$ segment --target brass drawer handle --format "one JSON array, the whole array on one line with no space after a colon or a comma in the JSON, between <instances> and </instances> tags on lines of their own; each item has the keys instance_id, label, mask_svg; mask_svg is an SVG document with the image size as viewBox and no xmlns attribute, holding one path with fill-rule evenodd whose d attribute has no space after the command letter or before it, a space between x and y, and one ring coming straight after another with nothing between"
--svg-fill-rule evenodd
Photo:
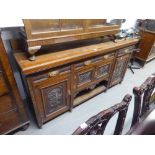
<instances>
[{"instance_id":1,"label":"brass drawer handle","mask_svg":"<svg viewBox=\"0 0 155 155\"><path fill-rule=\"evenodd\" d=\"M106 55L105 54L104 59L108 59L108 57L110 56Z\"/></svg>"},{"instance_id":2,"label":"brass drawer handle","mask_svg":"<svg viewBox=\"0 0 155 155\"><path fill-rule=\"evenodd\" d=\"M51 71L53 72L49 72L48 76L49 74L49 78L50 77L56 76L59 72L60 71Z\"/></svg>"},{"instance_id":3,"label":"brass drawer handle","mask_svg":"<svg viewBox=\"0 0 155 155\"><path fill-rule=\"evenodd\" d=\"M89 61L85 61L84 63L86 66L91 64L91 60L87 60Z\"/></svg>"},{"instance_id":4,"label":"brass drawer handle","mask_svg":"<svg viewBox=\"0 0 155 155\"><path fill-rule=\"evenodd\" d=\"M125 53L128 53L129 51L129 49L127 49L126 48Z\"/></svg>"}]
</instances>

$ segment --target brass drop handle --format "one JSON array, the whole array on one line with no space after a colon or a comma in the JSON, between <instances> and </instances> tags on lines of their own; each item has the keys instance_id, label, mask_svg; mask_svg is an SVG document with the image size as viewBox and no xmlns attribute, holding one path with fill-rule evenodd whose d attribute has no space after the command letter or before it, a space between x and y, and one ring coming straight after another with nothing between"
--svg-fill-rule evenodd
<instances>
[{"instance_id":1,"label":"brass drop handle","mask_svg":"<svg viewBox=\"0 0 155 155\"><path fill-rule=\"evenodd\" d=\"M128 53L130 51L127 49L126 48L125 53Z\"/></svg>"},{"instance_id":2,"label":"brass drop handle","mask_svg":"<svg viewBox=\"0 0 155 155\"><path fill-rule=\"evenodd\" d=\"M104 59L106 59L110 56L106 55L105 54Z\"/></svg>"},{"instance_id":3,"label":"brass drop handle","mask_svg":"<svg viewBox=\"0 0 155 155\"><path fill-rule=\"evenodd\" d=\"M91 60L87 60L89 61L85 61L84 64L87 66L91 64Z\"/></svg>"},{"instance_id":4,"label":"brass drop handle","mask_svg":"<svg viewBox=\"0 0 155 155\"><path fill-rule=\"evenodd\" d=\"M59 72L60 71L51 71L53 72L49 72L48 76L49 74L49 77L53 77L57 75Z\"/></svg>"}]
</instances>

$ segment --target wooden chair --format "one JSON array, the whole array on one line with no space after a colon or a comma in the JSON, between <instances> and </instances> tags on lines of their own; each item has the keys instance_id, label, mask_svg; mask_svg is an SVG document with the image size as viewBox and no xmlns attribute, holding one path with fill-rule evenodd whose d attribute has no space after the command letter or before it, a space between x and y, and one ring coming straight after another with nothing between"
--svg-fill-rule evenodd
<instances>
[{"instance_id":1,"label":"wooden chair","mask_svg":"<svg viewBox=\"0 0 155 155\"><path fill-rule=\"evenodd\" d=\"M148 77L144 83L139 87L135 87L133 90L134 96L134 110L133 117L131 125L131 128L127 134L142 135L150 135L155 134L155 92L153 92L155 88L155 74L151 75L153 76Z\"/></svg>"},{"instance_id":2,"label":"wooden chair","mask_svg":"<svg viewBox=\"0 0 155 155\"><path fill-rule=\"evenodd\" d=\"M132 97L130 96L132 95L126 95L122 101L122 102L113 106L108 109L103 111L87 120L85 123L81 124L81 126L72 134L75 135L100 135L104 134L104 129L105 131L106 126L109 121L117 112L119 113L115 129L114 134L114 135L118 135L123 133L122 132L128 108L130 102Z\"/></svg>"}]
</instances>

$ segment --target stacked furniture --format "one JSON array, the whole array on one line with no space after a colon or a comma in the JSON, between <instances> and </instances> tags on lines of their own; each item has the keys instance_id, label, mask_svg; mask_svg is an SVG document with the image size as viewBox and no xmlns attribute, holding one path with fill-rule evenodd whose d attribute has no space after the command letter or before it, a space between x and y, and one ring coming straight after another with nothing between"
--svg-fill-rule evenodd
<instances>
[{"instance_id":1,"label":"stacked furniture","mask_svg":"<svg viewBox=\"0 0 155 155\"><path fill-rule=\"evenodd\" d=\"M119 83L123 80L132 51L135 49L139 39L135 39L133 38L124 40L124 39L117 41L111 40L118 31L119 33L119 25L111 25L104 22L107 20L78 20L73 19L69 20L24 20L25 26L26 34L22 35L27 47L27 51L16 52L14 55L21 72L27 91L31 98L37 121L38 126L41 127L46 122L80 104L98 94Z\"/></svg>"},{"instance_id":2,"label":"stacked furniture","mask_svg":"<svg viewBox=\"0 0 155 155\"><path fill-rule=\"evenodd\" d=\"M23 130L27 128L29 123L29 122L25 109L24 105L18 91L17 87L9 61L3 44L1 36L1 31L0 33L0 134L7 134L19 128Z\"/></svg>"}]
</instances>

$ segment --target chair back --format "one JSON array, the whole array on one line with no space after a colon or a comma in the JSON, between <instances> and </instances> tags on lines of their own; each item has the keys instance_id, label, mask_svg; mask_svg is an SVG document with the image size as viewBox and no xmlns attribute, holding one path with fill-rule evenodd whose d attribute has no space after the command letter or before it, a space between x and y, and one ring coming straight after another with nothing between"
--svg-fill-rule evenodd
<instances>
[{"instance_id":1,"label":"chair back","mask_svg":"<svg viewBox=\"0 0 155 155\"><path fill-rule=\"evenodd\" d=\"M104 129L105 131L106 126L111 118L117 113L118 113L118 117L117 122L115 128L114 134L117 135L122 134L122 132L126 116L129 104L131 100L131 95L127 95L123 98L122 102L115 105L106 110L102 111L96 115L87 120L86 122L80 125L81 126L77 128L73 134L74 135L100 135L104 134Z\"/></svg>"},{"instance_id":2,"label":"chair back","mask_svg":"<svg viewBox=\"0 0 155 155\"><path fill-rule=\"evenodd\" d=\"M131 127L133 127L146 112L150 110L150 102L155 102L152 98L154 93L153 93L155 86L155 74L152 74L152 76L148 77L143 84L139 87L135 87L133 88L134 100L134 110L133 117L131 125Z\"/></svg>"}]
</instances>

